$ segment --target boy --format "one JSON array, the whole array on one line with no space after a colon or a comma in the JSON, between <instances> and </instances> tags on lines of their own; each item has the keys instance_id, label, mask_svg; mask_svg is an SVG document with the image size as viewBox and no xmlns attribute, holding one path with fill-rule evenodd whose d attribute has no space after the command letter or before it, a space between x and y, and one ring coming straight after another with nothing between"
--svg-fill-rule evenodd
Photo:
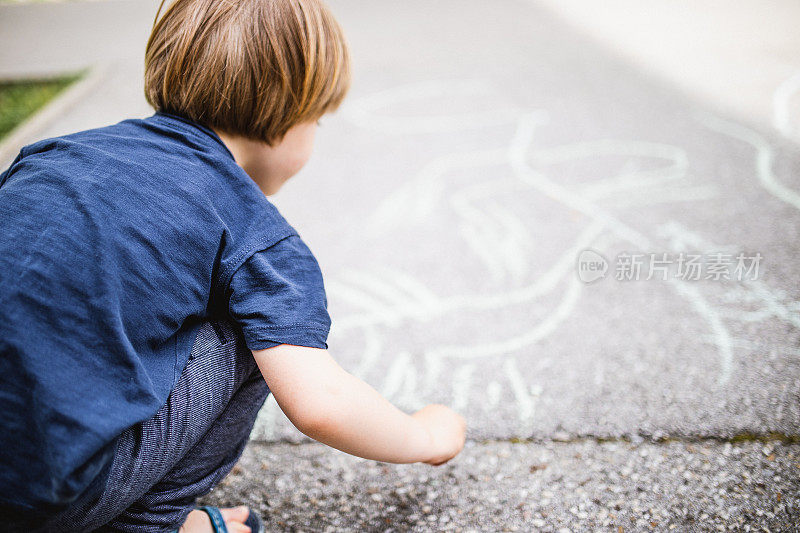
<instances>
[{"instance_id":1,"label":"boy","mask_svg":"<svg viewBox=\"0 0 800 533\"><path fill-rule=\"evenodd\" d=\"M0 463L0 529L27 531L261 531L259 519L246 508L194 510L194 501L222 479L242 453L257 413L270 391L291 422L307 436L353 455L385 462L442 464L458 454L464 445L465 420L445 406L431 404L410 416L400 411L369 386L343 370L326 351L330 321L321 273L312 252L266 197L276 192L309 159L318 118L339 107L349 87L349 57L340 27L320 0L177 0L155 24L146 51L145 91L155 115L28 144L0 179Z\"/></svg>"}]
</instances>

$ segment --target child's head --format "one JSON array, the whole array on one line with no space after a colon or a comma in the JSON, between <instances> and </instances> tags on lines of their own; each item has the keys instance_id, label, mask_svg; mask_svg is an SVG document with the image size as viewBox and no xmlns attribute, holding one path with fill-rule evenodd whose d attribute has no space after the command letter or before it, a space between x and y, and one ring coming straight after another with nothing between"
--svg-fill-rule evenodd
<instances>
[{"instance_id":1,"label":"child's head","mask_svg":"<svg viewBox=\"0 0 800 533\"><path fill-rule=\"evenodd\" d=\"M285 136L293 127L294 144L303 146L310 152L309 142L313 139L313 126L321 116L338 108L350 86L350 71L348 47L341 28L321 0L175 0L155 25L147 45L145 60L145 93L147 101L157 110L184 116L227 136L252 141L252 147L265 143L271 150L265 155L278 154ZM284 172L297 165L298 154L294 152L295 163L284 165Z\"/></svg>"}]
</instances>

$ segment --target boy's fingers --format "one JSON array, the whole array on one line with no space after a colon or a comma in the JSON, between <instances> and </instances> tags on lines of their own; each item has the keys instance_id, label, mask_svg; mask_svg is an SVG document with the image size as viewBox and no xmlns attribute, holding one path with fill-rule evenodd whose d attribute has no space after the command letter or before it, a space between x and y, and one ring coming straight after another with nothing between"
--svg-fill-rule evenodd
<instances>
[{"instance_id":1,"label":"boy's fingers","mask_svg":"<svg viewBox=\"0 0 800 533\"><path fill-rule=\"evenodd\" d=\"M251 529L243 524L235 522L231 524L226 524L227 529L231 533L251 533Z\"/></svg>"}]
</instances>

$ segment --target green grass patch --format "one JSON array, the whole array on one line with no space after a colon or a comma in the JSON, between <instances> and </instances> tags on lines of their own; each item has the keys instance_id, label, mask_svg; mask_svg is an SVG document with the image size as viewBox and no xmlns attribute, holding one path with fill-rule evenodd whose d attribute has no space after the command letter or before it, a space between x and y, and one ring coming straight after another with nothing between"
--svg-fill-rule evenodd
<instances>
[{"instance_id":1,"label":"green grass patch","mask_svg":"<svg viewBox=\"0 0 800 533\"><path fill-rule=\"evenodd\" d=\"M0 82L0 140L17 126L46 104L67 87L82 77L84 72L51 79L10 81Z\"/></svg>"}]
</instances>

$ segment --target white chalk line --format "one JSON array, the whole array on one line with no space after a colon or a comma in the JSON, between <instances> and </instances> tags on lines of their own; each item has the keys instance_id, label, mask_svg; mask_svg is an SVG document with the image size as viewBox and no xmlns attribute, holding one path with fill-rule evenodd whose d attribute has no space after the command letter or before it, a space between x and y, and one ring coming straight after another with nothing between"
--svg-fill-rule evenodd
<instances>
[{"instance_id":1,"label":"white chalk line","mask_svg":"<svg viewBox=\"0 0 800 533\"><path fill-rule=\"evenodd\" d=\"M557 327L573 310L580 294L581 285L579 281L571 278L568 282L567 288L556 308L544 319L524 334L499 341L494 341L490 343L474 343L459 345L447 345L432 349L427 352L430 356L439 358L466 359L472 359L490 356L512 354L527 346L535 343L551 334Z\"/></svg>"},{"instance_id":2,"label":"white chalk line","mask_svg":"<svg viewBox=\"0 0 800 533\"><path fill-rule=\"evenodd\" d=\"M472 388L473 378L476 368L476 363L468 363L461 366L453 373L452 384L452 408L458 412L465 410L470 402L470 392Z\"/></svg>"},{"instance_id":3,"label":"white chalk line","mask_svg":"<svg viewBox=\"0 0 800 533\"><path fill-rule=\"evenodd\" d=\"M451 196L450 203L456 213L460 218L459 232L462 238L472 251L485 263L490 275L494 281L500 281L504 276L506 270L504 258L499 254L498 243L504 236L489 213L472 205L466 197L463 188Z\"/></svg>"},{"instance_id":4,"label":"white chalk line","mask_svg":"<svg viewBox=\"0 0 800 533\"><path fill-rule=\"evenodd\" d=\"M718 313L726 318L741 322L752 322L761 321L771 318L777 318L800 329L800 302L791 301L785 291L772 289L762 279L744 280L742 284L728 290L723 296L723 300L740 305L754 304L762 306L759 310L751 311L742 310L740 306L733 310L724 308L719 309ZM672 249L685 251L690 249L699 250L712 250L724 253L735 254L741 252L736 245L720 245L712 242L690 231L675 221L669 221L659 227L657 231L663 237L669 239Z\"/></svg>"},{"instance_id":5,"label":"white chalk line","mask_svg":"<svg viewBox=\"0 0 800 533\"><path fill-rule=\"evenodd\" d=\"M659 168L659 172L647 171L637 171L625 170L615 176L601 180L597 180L586 183L582 183L578 189L579 194L588 201L604 199L633 190L640 189L648 190L654 187L669 184L684 176L670 172L663 172ZM627 164L634 163L630 159Z\"/></svg>"},{"instance_id":6,"label":"white chalk line","mask_svg":"<svg viewBox=\"0 0 800 533\"><path fill-rule=\"evenodd\" d=\"M792 325L796 328L800 328L800 302L787 301L782 303L780 296L773 291L761 280L751 280L747 282L748 288L738 300L734 299L738 292L732 291L726 295L728 300L738 303L747 303L754 300L764 307L753 311L745 311L740 309L726 310L726 316L731 319L746 322L761 322L771 318L776 318Z\"/></svg>"},{"instance_id":7,"label":"white chalk line","mask_svg":"<svg viewBox=\"0 0 800 533\"><path fill-rule=\"evenodd\" d=\"M424 406L424 402L417 390L417 373L411 361L411 355L407 352L399 352L394 356L395 358L387 371L383 387L381 389L381 394L395 403L413 409L417 409Z\"/></svg>"},{"instance_id":8,"label":"white chalk line","mask_svg":"<svg viewBox=\"0 0 800 533\"><path fill-rule=\"evenodd\" d=\"M516 109L488 110L484 112L471 112L430 116L400 116L382 115L375 112L403 102L446 97L450 100L460 97L466 97L465 101L474 104L475 98L486 98L492 91L490 80L431 80L409 84L389 89L356 99L343 106L342 114L353 123L366 130L399 135L433 133L479 129L513 123L520 112Z\"/></svg>"},{"instance_id":9,"label":"white chalk line","mask_svg":"<svg viewBox=\"0 0 800 533\"><path fill-rule=\"evenodd\" d=\"M702 185L691 187L678 187L667 189L654 188L647 191L627 192L623 196L604 199L600 200L605 207L617 207L621 208L644 205L650 205L666 203L697 202L697 201L714 199L719 197L719 188L713 185Z\"/></svg>"},{"instance_id":10,"label":"white chalk line","mask_svg":"<svg viewBox=\"0 0 800 533\"><path fill-rule=\"evenodd\" d=\"M780 84L773 94L773 124L776 129L784 135L788 137L796 133L796 127L793 123L791 111L791 104L792 100L800 91L800 71Z\"/></svg>"},{"instance_id":11,"label":"white chalk line","mask_svg":"<svg viewBox=\"0 0 800 533\"><path fill-rule=\"evenodd\" d=\"M382 305L396 306L413 305L417 304L416 297L394 283L390 280L383 280L371 271L362 270L346 269L340 276L353 285L369 290L372 295L381 298Z\"/></svg>"},{"instance_id":12,"label":"white chalk line","mask_svg":"<svg viewBox=\"0 0 800 533\"><path fill-rule=\"evenodd\" d=\"M423 313L426 313L437 305L439 297L424 284L414 277L409 275L404 272L384 265L380 269L382 274L387 278L392 280L396 285L404 290L413 297L415 302L419 306Z\"/></svg>"},{"instance_id":13,"label":"white chalk line","mask_svg":"<svg viewBox=\"0 0 800 533\"><path fill-rule=\"evenodd\" d=\"M485 392L485 400L484 404L488 410L490 410L498 406L499 406L502 395L503 389L502 385L497 381L492 380L487 386Z\"/></svg>"},{"instance_id":14,"label":"white chalk line","mask_svg":"<svg viewBox=\"0 0 800 533\"><path fill-rule=\"evenodd\" d=\"M550 165L601 156L619 156L659 159L672 162L670 166L647 170L639 170L635 173L659 175L665 173L669 175L680 175L686 172L689 164L688 157L685 150L675 145L639 140L623 140L612 138L589 140L552 146L539 147L529 156L538 165ZM538 117L532 117L527 114L521 116L522 120L539 123Z\"/></svg>"},{"instance_id":15,"label":"white chalk line","mask_svg":"<svg viewBox=\"0 0 800 533\"><path fill-rule=\"evenodd\" d=\"M527 389L524 378L517 367L515 358L509 358L504 361L504 370L511 386L511 389L516 401L518 418L521 425L520 430L524 436L531 430L537 401L542 392L542 388L535 385Z\"/></svg>"},{"instance_id":16,"label":"white chalk line","mask_svg":"<svg viewBox=\"0 0 800 533\"><path fill-rule=\"evenodd\" d=\"M498 240L498 255L503 258L505 270L511 277L511 283L515 285L522 283L525 275L529 270L529 262L528 258L531 251L531 237L526 226L518 216L514 215L510 209L495 202L488 202L485 207L503 229L504 238Z\"/></svg>"},{"instance_id":17,"label":"white chalk line","mask_svg":"<svg viewBox=\"0 0 800 533\"><path fill-rule=\"evenodd\" d=\"M352 372L352 374L362 379L368 375L379 359L382 349L382 342L381 337L374 327L365 327L363 331L364 335L365 346L358 366Z\"/></svg>"},{"instance_id":18,"label":"white chalk line","mask_svg":"<svg viewBox=\"0 0 800 533\"><path fill-rule=\"evenodd\" d=\"M717 381L718 385L724 385L730 378L732 373L733 359L733 354L731 338L719 314L707 301L701 294L697 287L687 283L672 283L673 288L686 297L699 315L704 317L710 326L718 348L720 352L720 371Z\"/></svg>"},{"instance_id":19,"label":"white chalk line","mask_svg":"<svg viewBox=\"0 0 800 533\"><path fill-rule=\"evenodd\" d=\"M737 348L747 349L753 351L765 350L767 348L771 350L775 350L796 357L800 357L800 348L786 345L780 346L768 345L742 337L731 337L732 345ZM713 337L704 337L703 341L707 343L713 344L714 340Z\"/></svg>"},{"instance_id":20,"label":"white chalk line","mask_svg":"<svg viewBox=\"0 0 800 533\"><path fill-rule=\"evenodd\" d=\"M660 237L668 240L669 244L673 251L679 252L700 251L715 251L732 254L740 251L736 245L723 245L712 243L696 233L691 231L676 221L674 220L668 220L657 227L656 234Z\"/></svg>"},{"instance_id":21,"label":"white chalk line","mask_svg":"<svg viewBox=\"0 0 800 533\"><path fill-rule=\"evenodd\" d=\"M460 169L505 164L505 147L485 150L453 153L447 154L436 158L424 166L417 175L404 185L398 188L382 201L370 217L365 227L368 237L379 237L393 229L423 222L436 209L445 190L441 178L446 174Z\"/></svg>"},{"instance_id":22,"label":"white chalk line","mask_svg":"<svg viewBox=\"0 0 800 533\"><path fill-rule=\"evenodd\" d=\"M578 186L577 193L587 202L603 200L605 206L622 207L660 203L691 202L718 197L718 188L710 184L694 185L686 181L688 166L688 157L685 150L673 145L641 141L623 141L615 139L602 139L600 140L575 143L546 148L540 148L534 151L531 158L539 167L573 161L579 159L603 157L622 157L659 160L664 161L666 165L650 169L635 169L635 159L628 159L626 166L615 176L604 179L596 179L589 183Z\"/></svg>"},{"instance_id":23,"label":"white chalk line","mask_svg":"<svg viewBox=\"0 0 800 533\"><path fill-rule=\"evenodd\" d=\"M539 112L534 114L526 115L520 118L517 131L508 150L507 155L512 168L521 181L528 183L547 196L599 222L623 239L633 243L643 249L647 247L640 244L649 242L641 235L595 205L588 202L574 192L562 186L551 181L541 173L533 170L526 161L526 154L534 136L535 129L546 122L546 117Z\"/></svg>"},{"instance_id":24,"label":"white chalk line","mask_svg":"<svg viewBox=\"0 0 800 533\"><path fill-rule=\"evenodd\" d=\"M326 290L331 297L341 301L345 301L359 308L364 309L369 313L365 316L373 317L375 319L369 323L363 323L361 326L380 323L391 326L396 326L399 322L401 316L394 312L382 302L371 294L335 279L326 282ZM347 319L337 321L336 331L341 332L350 328L347 323Z\"/></svg>"},{"instance_id":25,"label":"white chalk line","mask_svg":"<svg viewBox=\"0 0 800 533\"><path fill-rule=\"evenodd\" d=\"M797 209L800 209L800 195L796 192L778 181L772 170L774 157L774 150L760 133L739 124L706 114L698 115L698 121L704 124L707 128L722 134L739 140L753 147L756 151L756 169L760 184L773 196Z\"/></svg>"},{"instance_id":26,"label":"white chalk line","mask_svg":"<svg viewBox=\"0 0 800 533\"><path fill-rule=\"evenodd\" d=\"M525 255L530 239L526 227L517 216L513 215L508 207L500 207L489 201L491 196L517 189L529 189L530 187L510 178L485 181L463 187L450 195L450 204L454 211L462 219L460 228L462 236L475 254L484 261L494 281L504 280L509 274L516 283L520 282L529 264ZM475 206L475 202L480 202L480 207Z\"/></svg>"}]
</instances>

